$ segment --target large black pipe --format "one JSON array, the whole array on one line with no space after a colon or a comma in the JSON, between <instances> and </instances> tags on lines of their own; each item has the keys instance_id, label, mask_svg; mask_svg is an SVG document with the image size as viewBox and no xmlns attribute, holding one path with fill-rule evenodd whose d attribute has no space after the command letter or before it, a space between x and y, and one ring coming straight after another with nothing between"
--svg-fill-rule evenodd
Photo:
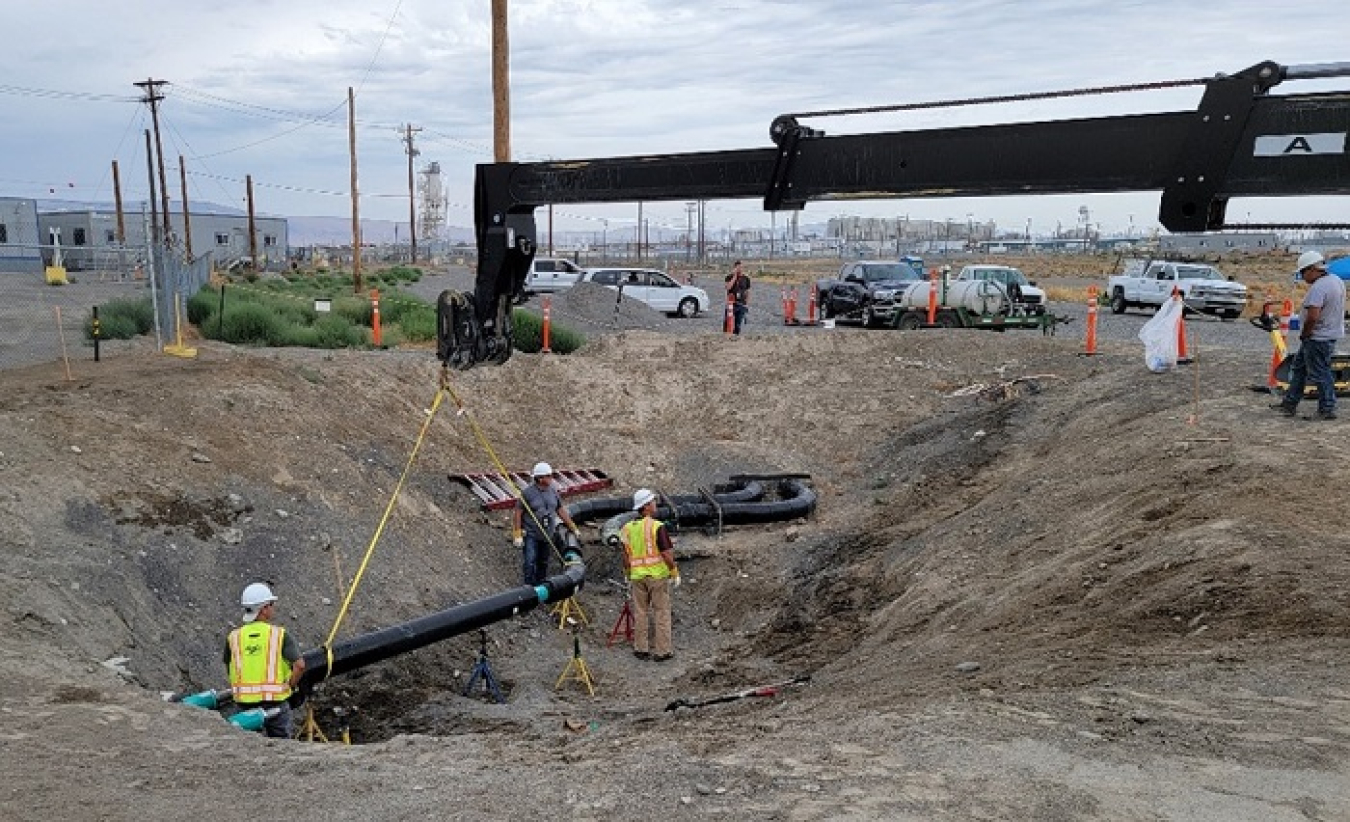
<instances>
[{"instance_id":1,"label":"large black pipe","mask_svg":"<svg viewBox=\"0 0 1350 822\"><path fill-rule=\"evenodd\" d=\"M571 503L566 506L569 515L574 522L582 522L614 516L631 510L631 497L590 499ZM756 501L766 494L763 484L755 480L734 480L731 484L715 486L712 497L720 505ZM658 507L658 517L664 512L667 519L673 514L678 518L681 508L708 502L704 495L683 495L663 496Z\"/></svg>"},{"instance_id":2,"label":"large black pipe","mask_svg":"<svg viewBox=\"0 0 1350 822\"><path fill-rule=\"evenodd\" d=\"M541 605L558 602L576 594L585 582L585 565L575 545L569 545L564 557L564 571L535 586L521 586L472 602L459 605L434 614L347 640L333 646L331 666L328 652L322 647L303 653L306 669L297 692L301 702L315 684L331 676L346 673L426 646L529 611Z\"/></svg>"},{"instance_id":3,"label":"large black pipe","mask_svg":"<svg viewBox=\"0 0 1350 822\"><path fill-rule=\"evenodd\" d=\"M815 492L801 479L794 477L779 480L776 485L779 500L725 501L723 497L715 496L716 506L703 497L680 497L664 498L658 506L656 517L682 527L715 524L748 524L783 521L809 516L814 509L817 499ZM591 500L592 503L608 502L614 516L602 527L602 534L616 531L620 524L614 521L631 519L631 505L619 506L620 500Z\"/></svg>"}]
</instances>

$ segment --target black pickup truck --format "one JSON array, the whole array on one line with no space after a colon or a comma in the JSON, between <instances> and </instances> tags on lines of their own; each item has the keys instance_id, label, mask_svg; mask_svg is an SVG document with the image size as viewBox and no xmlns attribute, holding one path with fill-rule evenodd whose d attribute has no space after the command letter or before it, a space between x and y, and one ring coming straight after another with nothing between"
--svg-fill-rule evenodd
<instances>
[{"instance_id":1,"label":"black pickup truck","mask_svg":"<svg viewBox=\"0 0 1350 822\"><path fill-rule=\"evenodd\" d=\"M858 321L865 327L891 323L896 309L896 302L907 289L922 279L919 272L906 262L874 260L849 262L842 265L838 278L818 280L817 285L817 298L822 319L834 318Z\"/></svg>"}]
</instances>

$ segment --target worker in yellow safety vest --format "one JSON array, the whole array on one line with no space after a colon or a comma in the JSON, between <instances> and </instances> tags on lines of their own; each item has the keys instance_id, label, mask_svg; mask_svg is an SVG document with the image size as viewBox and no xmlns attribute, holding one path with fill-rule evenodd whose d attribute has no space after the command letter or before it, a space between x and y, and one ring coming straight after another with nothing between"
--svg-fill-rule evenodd
<instances>
[{"instance_id":1,"label":"worker in yellow safety vest","mask_svg":"<svg viewBox=\"0 0 1350 822\"><path fill-rule=\"evenodd\" d=\"M235 703L246 709L258 707L276 710L265 722L264 731L268 737L289 738L293 733L292 713L287 701L299 683L305 669L305 663L297 644L284 627L273 623L277 598L267 584L253 583L245 588L240 599L243 610L242 625L229 633L224 656Z\"/></svg>"},{"instance_id":2,"label":"worker in yellow safety vest","mask_svg":"<svg viewBox=\"0 0 1350 822\"><path fill-rule=\"evenodd\" d=\"M621 539L624 546L624 567L629 580L632 593L634 623L634 655L640 659L668 660L672 658L671 588L680 586L680 575L674 557L671 539L663 523L656 519L657 497L650 489L640 489L634 494L633 509L639 516L625 524L621 531ZM649 643L649 618L654 627L654 636Z\"/></svg>"}]
</instances>

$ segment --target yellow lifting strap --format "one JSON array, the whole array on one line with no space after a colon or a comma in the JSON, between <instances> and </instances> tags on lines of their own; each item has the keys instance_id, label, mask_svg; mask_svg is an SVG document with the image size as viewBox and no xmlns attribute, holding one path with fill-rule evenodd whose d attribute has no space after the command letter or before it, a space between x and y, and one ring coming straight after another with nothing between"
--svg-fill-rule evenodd
<instances>
[{"instance_id":1,"label":"yellow lifting strap","mask_svg":"<svg viewBox=\"0 0 1350 822\"><path fill-rule=\"evenodd\" d=\"M441 404L446 393L444 383L437 393L423 423L421 430L403 471L393 491L377 528L371 540L361 563L347 591L336 619L324 643L327 660L325 679L331 674L334 660L332 647L334 640L347 613L371 558L393 511L394 506L411 470L421 446Z\"/></svg>"},{"instance_id":2,"label":"yellow lifting strap","mask_svg":"<svg viewBox=\"0 0 1350 822\"><path fill-rule=\"evenodd\" d=\"M347 591L338 614L324 644L327 661L325 679L330 676L333 668L333 643L362 579L371 558L392 513L398 497L416 460L417 455L444 398L448 395L457 407L457 415L467 418L472 431L496 468L504 476L509 476L509 472L496 454L481 428L465 404L450 386L448 368L442 367L439 387L405 467L391 495L382 517L350 586ZM527 504L524 508L546 536L555 555L561 556L556 546ZM517 499L521 498L520 492L512 483L511 488Z\"/></svg>"}]
</instances>

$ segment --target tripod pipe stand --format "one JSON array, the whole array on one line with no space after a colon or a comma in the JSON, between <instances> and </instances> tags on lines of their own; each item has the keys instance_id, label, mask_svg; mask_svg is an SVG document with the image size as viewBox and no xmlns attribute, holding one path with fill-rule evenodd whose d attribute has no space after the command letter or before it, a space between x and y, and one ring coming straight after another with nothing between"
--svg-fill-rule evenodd
<instances>
[{"instance_id":1,"label":"tripod pipe stand","mask_svg":"<svg viewBox=\"0 0 1350 822\"><path fill-rule=\"evenodd\" d=\"M488 660L486 633L485 629L480 629L480 651L470 677L463 691L463 696L470 696L475 684L481 679L483 683L483 692L492 696L497 703L505 703L506 701L501 692Z\"/></svg>"}]
</instances>

